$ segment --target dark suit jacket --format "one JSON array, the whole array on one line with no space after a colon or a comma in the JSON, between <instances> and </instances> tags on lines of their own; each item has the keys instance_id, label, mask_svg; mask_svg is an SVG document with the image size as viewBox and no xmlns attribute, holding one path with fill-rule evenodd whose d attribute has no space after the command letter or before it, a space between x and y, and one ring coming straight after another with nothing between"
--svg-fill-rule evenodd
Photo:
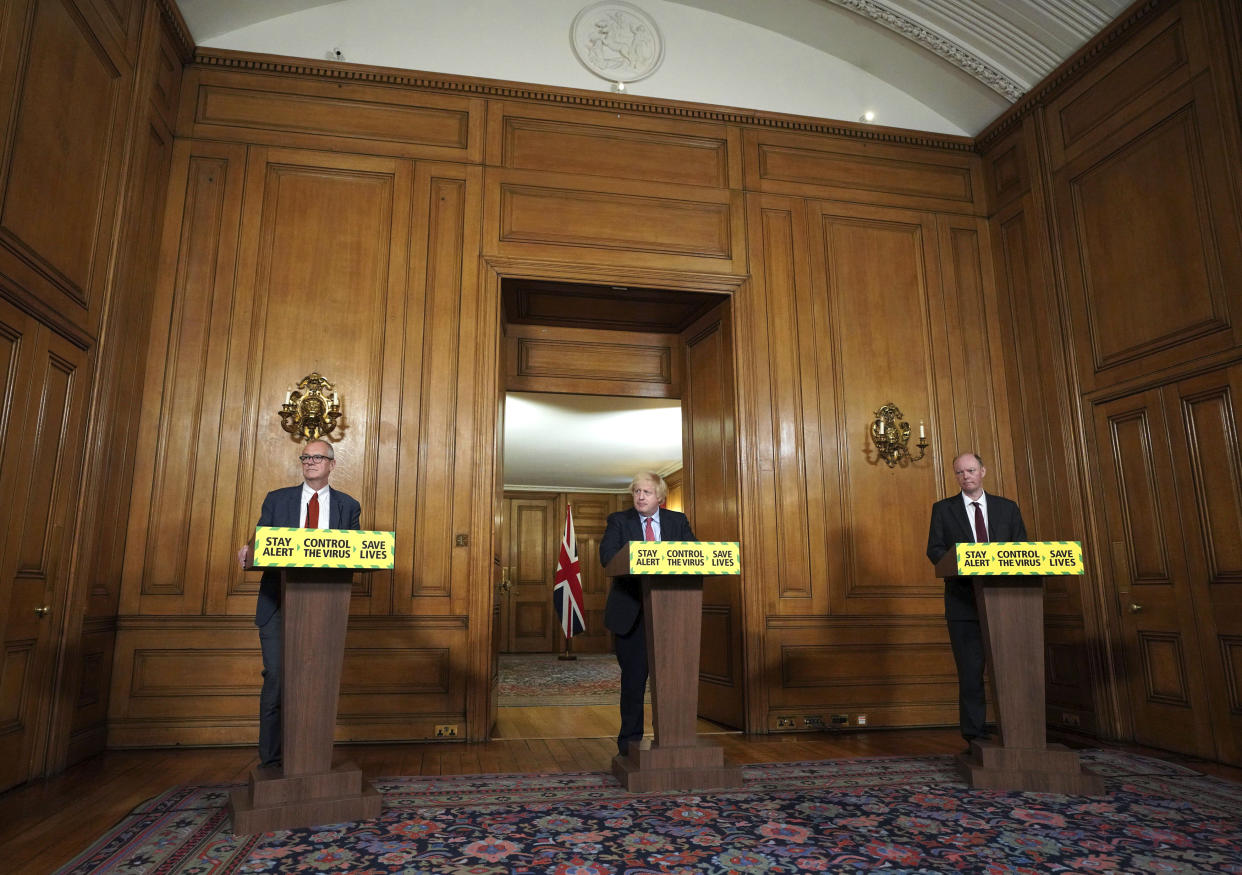
<instances>
[{"instance_id":1,"label":"dark suit jacket","mask_svg":"<svg viewBox=\"0 0 1242 875\"><path fill-rule=\"evenodd\" d=\"M263 501L258 526L295 527L300 525L302 484L270 491ZM333 528L360 530L360 503L350 496L333 488L329 488L329 522ZM257 599L255 625L262 627L266 624L280 605L280 571L276 569L265 569L262 576L260 591Z\"/></svg>"},{"instance_id":2,"label":"dark suit jacket","mask_svg":"<svg viewBox=\"0 0 1242 875\"><path fill-rule=\"evenodd\" d=\"M934 564L946 552L954 548L959 543L973 543L976 537L960 492L933 504L926 555ZM1027 534L1017 503L1001 496L987 493L989 541L1027 541ZM974 602L972 578L948 577L945 581L948 595L957 598L946 598L946 615L949 620L977 619L977 612L973 611Z\"/></svg>"},{"instance_id":3,"label":"dark suit jacket","mask_svg":"<svg viewBox=\"0 0 1242 875\"><path fill-rule=\"evenodd\" d=\"M626 634L634 627L642 607L641 585L635 577L615 577L605 605L605 626L616 634ZM600 542L599 553L601 564L606 566L610 559L630 542L644 540L640 514L633 508L608 515L605 532ZM697 541L686 515L679 512L661 508L658 512L661 541Z\"/></svg>"}]
</instances>

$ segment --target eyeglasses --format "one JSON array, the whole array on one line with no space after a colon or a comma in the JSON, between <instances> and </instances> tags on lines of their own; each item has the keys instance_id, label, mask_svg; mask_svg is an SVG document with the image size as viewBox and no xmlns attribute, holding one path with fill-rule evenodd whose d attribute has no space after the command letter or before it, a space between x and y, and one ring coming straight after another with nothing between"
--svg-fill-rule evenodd
<instances>
[{"instance_id":1,"label":"eyeglasses","mask_svg":"<svg viewBox=\"0 0 1242 875\"><path fill-rule=\"evenodd\" d=\"M321 455L300 455L299 458L302 464L317 464L325 461L332 460L332 457Z\"/></svg>"}]
</instances>

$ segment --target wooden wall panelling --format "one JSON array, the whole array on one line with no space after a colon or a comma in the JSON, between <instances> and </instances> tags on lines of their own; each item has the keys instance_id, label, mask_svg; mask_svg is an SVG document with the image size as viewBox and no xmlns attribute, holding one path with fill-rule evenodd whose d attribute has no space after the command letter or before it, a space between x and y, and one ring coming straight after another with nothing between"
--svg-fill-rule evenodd
<instances>
[{"instance_id":1,"label":"wooden wall panelling","mask_svg":"<svg viewBox=\"0 0 1242 875\"><path fill-rule=\"evenodd\" d=\"M808 306L812 283L808 237L808 217L805 202L790 198L751 195L748 199L753 291L738 304L738 362L746 369L739 374L739 390L751 416L743 421L742 434L754 435L751 441L743 440L743 472L747 467L746 449L750 449L751 505L758 529L747 541L748 549L743 555L743 572L764 596L762 607L753 617L788 612L806 614L826 611L826 588L833 582L826 573L821 574L818 592L813 584L812 555L822 548L812 543L827 529L818 509L808 507L806 442L802 439L804 413L799 374L814 371L813 358L798 328L812 324Z\"/></svg>"},{"instance_id":2,"label":"wooden wall panelling","mask_svg":"<svg viewBox=\"0 0 1242 875\"><path fill-rule=\"evenodd\" d=\"M211 67L198 62L186 69L177 132L180 136L403 158L480 163L484 129L484 100L455 94L441 94L409 88L388 88L365 83L310 76L259 74ZM314 61L287 59L292 68L308 70L315 66Z\"/></svg>"},{"instance_id":3,"label":"wooden wall panelling","mask_svg":"<svg viewBox=\"0 0 1242 875\"><path fill-rule=\"evenodd\" d=\"M1242 364L1184 380L1162 390L1170 416L1171 448L1181 515L1186 535L1190 595L1202 653L1207 690L1206 705L1212 721L1216 759L1237 764L1242 763L1242 452L1239 447L1237 408L1242 394Z\"/></svg>"},{"instance_id":4,"label":"wooden wall panelling","mask_svg":"<svg viewBox=\"0 0 1242 875\"><path fill-rule=\"evenodd\" d=\"M39 0L32 9L16 75L12 123L6 133L0 183L5 195L0 212L0 269L14 281L8 292L51 324L63 326L65 330L94 334L102 310L110 258L132 78L129 63L105 36L101 36L70 0Z\"/></svg>"},{"instance_id":5,"label":"wooden wall panelling","mask_svg":"<svg viewBox=\"0 0 1242 875\"><path fill-rule=\"evenodd\" d=\"M135 218L123 224L117 264L94 372L82 498L83 520L75 542L73 579L69 602L86 610L74 610L64 636L73 657L61 663L50 764L52 772L103 748L115 617L118 609L138 426L141 419L142 375L147 348L173 137L156 98L154 85L167 41L155 6L148 6L135 119L131 161L122 213Z\"/></svg>"},{"instance_id":6,"label":"wooden wall panelling","mask_svg":"<svg viewBox=\"0 0 1242 875\"><path fill-rule=\"evenodd\" d=\"M1085 390L1108 386L1235 347L1242 339L1236 295L1231 292L1242 280L1242 230L1237 211L1238 173L1229 163L1217 118L1210 79L1203 75L1168 96L1054 173L1052 194L1057 214L1081 377Z\"/></svg>"},{"instance_id":7,"label":"wooden wall panelling","mask_svg":"<svg viewBox=\"0 0 1242 875\"><path fill-rule=\"evenodd\" d=\"M69 0L77 6L84 18L90 21L93 30L101 36L113 41L124 56L132 65L137 63L145 15L151 7L145 0Z\"/></svg>"},{"instance_id":8,"label":"wooden wall panelling","mask_svg":"<svg viewBox=\"0 0 1242 875\"><path fill-rule=\"evenodd\" d=\"M794 719L794 729L808 729L805 717L819 717L830 726L832 714L849 714L851 726L856 725L857 714L866 714L868 726L952 725L957 721L957 677L950 648L945 640L942 619L937 626L910 619L852 618L847 622L832 620L769 620L775 625L768 640L768 659L779 667L776 682L771 686L769 711L762 730L781 730L780 718Z\"/></svg>"},{"instance_id":9,"label":"wooden wall panelling","mask_svg":"<svg viewBox=\"0 0 1242 875\"><path fill-rule=\"evenodd\" d=\"M1140 743L1210 758L1214 751L1192 589L1188 580L1187 547L1178 510L1178 485L1174 479L1167 413L1158 390L1154 389L1094 405L1096 466L1102 482L1099 529L1109 545L1109 561L1104 570L1111 579L1115 610L1121 619L1120 647L1128 691L1133 738Z\"/></svg>"},{"instance_id":10,"label":"wooden wall panelling","mask_svg":"<svg viewBox=\"0 0 1242 875\"><path fill-rule=\"evenodd\" d=\"M684 475L685 505L698 539L710 541L739 541L740 528L738 494L738 458L732 304L727 298L683 332L687 376L682 413L685 464L680 473ZM704 575L703 586L698 695L698 714L719 724L739 728L745 725L744 626L741 591L746 582L737 575Z\"/></svg>"},{"instance_id":11,"label":"wooden wall panelling","mask_svg":"<svg viewBox=\"0 0 1242 875\"><path fill-rule=\"evenodd\" d=\"M509 169L572 173L579 175L727 189L741 188L741 134L737 127L712 124L495 100L489 102L485 163Z\"/></svg>"},{"instance_id":12,"label":"wooden wall panelling","mask_svg":"<svg viewBox=\"0 0 1242 875\"><path fill-rule=\"evenodd\" d=\"M1063 328L1061 303L1052 280L1051 253L1040 199L1028 193L999 211L991 221L1001 340L999 346L1007 356L1004 369L1010 413L1010 432L1017 447L1007 484L1021 507L1030 537L1045 540L1078 540L1093 555L1079 479L1081 449L1074 400L1078 393L1067 370L1069 344ZM1095 699L1108 703L1112 698L1103 691L1110 673L1103 669L1106 658L1100 643L1107 637L1098 617L1098 589L1101 577L1094 561L1088 561L1088 574L1082 577L1047 577L1044 582L1046 699L1049 723L1083 731L1099 731L1104 725L1096 713ZM1023 136L1034 132L1026 125Z\"/></svg>"},{"instance_id":13,"label":"wooden wall panelling","mask_svg":"<svg viewBox=\"0 0 1242 875\"><path fill-rule=\"evenodd\" d=\"M144 383L120 607L121 614L203 612L207 545L203 538L215 516L213 505L235 495L228 477L216 478L218 465L227 471L236 465L236 444L228 448L226 423L242 424L248 339L244 329L250 302L238 298L235 281L245 170L245 151L242 147L181 141L175 145L169 177L159 272L152 304L151 337ZM196 574L188 567L191 526L195 530ZM257 520L257 508L246 507L246 526ZM223 612L224 604L212 603L211 612ZM257 580L250 584L251 599L257 591Z\"/></svg>"},{"instance_id":14,"label":"wooden wall panelling","mask_svg":"<svg viewBox=\"0 0 1242 875\"><path fill-rule=\"evenodd\" d=\"M484 254L506 258L600 263L618 269L633 268L736 275L746 273L745 226L740 192L570 174L489 168L486 177Z\"/></svg>"},{"instance_id":15,"label":"wooden wall panelling","mask_svg":"<svg viewBox=\"0 0 1242 875\"><path fill-rule=\"evenodd\" d=\"M1143 24L1086 74L1073 81L1047 102L1047 147L1051 166L1057 169L1107 139L1112 132L1185 85L1202 68L1191 45L1198 42L1193 24L1188 28L1183 9L1187 4L1170 4L1167 10Z\"/></svg>"},{"instance_id":16,"label":"wooden wall panelling","mask_svg":"<svg viewBox=\"0 0 1242 875\"><path fill-rule=\"evenodd\" d=\"M510 391L555 391L571 393L642 397L681 398L683 378L680 342L676 335L530 325L508 325L505 339L506 389Z\"/></svg>"},{"instance_id":17,"label":"wooden wall panelling","mask_svg":"<svg viewBox=\"0 0 1242 875\"><path fill-rule=\"evenodd\" d=\"M477 261L481 189L478 168L418 164L415 177L415 204L405 345L407 352L402 394L411 410L402 410L398 455L402 461L396 485L398 538L409 537L409 548L394 577L395 614L448 614L466 620L471 604L472 573L490 580L490 559L471 572L471 561L491 549L491 511L478 512L489 503L495 411L495 368L499 337L497 292L479 281ZM457 533L469 535L470 547L454 546ZM471 619L486 630L487 612ZM486 599L488 613L492 602L490 590ZM486 652L486 636L477 645Z\"/></svg>"},{"instance_id":18,"label":"wooden wall panelling","mask_svg":"<svg viewBox=\"0 0 1242 875\"><path fill-rule=\"evenodd\" d=\"M380 480L375 432L381 409L381 377L390 358L400 361L400 339L388 336L390 301L403 294L412 170L409 161L252 147L249 155L236 288L238 303L232 334L246 337L247 352L230 359L229 367L245 368L245 406L235 479L231 466L220 465L220 476L236 483L236 515L218 514L208 558L215 605L222 601L221 583L240 580L233 553L249 537L264 495L273 488L300 483L299 444L282 430L275 412L288 388L313 371L333 381L343 401L344 427L336 437L333 485L361 501L363 528L373 528ZM351 613L370 613L374 599L378 613L387 613L386 574L356 575ZM229 586L227 611L253 610L252 587L257 587L258 572L248 572L246 589ZM209 453L201 476L214 476L218 458ZM228 503L234 494L226 487L221 498Z\"/></svg>"},{"instance_id":19,"label":"wooden wall panelling","mask_svg":"<svg viewBox=\"0 0 1242 875\"><path fill-rule=\"evenodd\" d=\"M810 344L819 354L817 382L803 380L808 410L814 410L824 434L836 433L835 441L813 444L808 436L807 454L820 456L821 478L807 478L816 502L833 508L831 519L840 521L840 530L826 529L820 551L839 557L825 606L831 614L940 614L940 588L924 555L929 509L939 496L934 449L954 441L950 435L967 427L983 430L990 422L968 404L986 389L956 367L972 344L963 337L983 326L982 313L965 314L943 287L939 256L935 218L924 213L818 202L812 211L812 265L816 276ZM880 460L868 436L875 409L890 401L901 408L915 435L923 420L934 451L920 463L890 468Z\"/></svg>"},{"instance_id":20,"label":"wooden wall panelling","mask_svg":"<svg viewBox=\"0 0 1242 875\"><path fill-rule=\"evenodd\" d=\"M861 141L851 138L793 133L759 128L745 130L743 135L745 187L749 191L817 197L841 201L923 209L948 213L980 214L983 210L985 189L977 157L970 153L968 140L960 140L960 151L919 146Z\"/></svg>"}]
</instances>

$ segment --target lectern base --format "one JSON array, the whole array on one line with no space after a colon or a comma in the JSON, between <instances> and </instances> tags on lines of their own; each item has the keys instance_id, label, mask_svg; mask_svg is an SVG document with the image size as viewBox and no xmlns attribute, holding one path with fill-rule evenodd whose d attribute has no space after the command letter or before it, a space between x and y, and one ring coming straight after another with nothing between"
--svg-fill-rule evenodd
<instances>
[{"instance_id":1,"label":"lectern base","mask_svg":"<svg viewBox=\"0 0 1242 875\"><path fill-rule=\"evenodd\" d=\"M361 770L350 762L325 773L287 777L274 767L258 767L252 771L248 788L234 790L229 798L234 834L241 835L335 823L373 819L379 816L382 805L381 796L369 783L363 780Z\"/></svg>"},{"instance_id":2,"label":"lectern base","mask_svg":"<svg viewBox=\"0 0 1242 875\"><path fill-rule=\"evenodd\" d=\"M612 766L613 774L628 791L635 793L671 790L699 790L737 787L742 785L741 768L725 766L722 747L708 743L682 747L656 746L644 741L627 756L615 756Z\"/></svg>"},{"instance_id":3,"label":"lectern base","mask_svg":"<svg viewBox=\"0 0 1242 875\"><path fill-rule=\"evenodd\" d=\"M1097 796L1105 794L1103 779L1083 767L1077 753L1061 745L1051 744L1042 749L1026 749L1006 748L989 741L972 741L970 753L957 756L957 766L964 779L972 788L1057 793L1061 794Z\"/></svg>"}]
</instances>

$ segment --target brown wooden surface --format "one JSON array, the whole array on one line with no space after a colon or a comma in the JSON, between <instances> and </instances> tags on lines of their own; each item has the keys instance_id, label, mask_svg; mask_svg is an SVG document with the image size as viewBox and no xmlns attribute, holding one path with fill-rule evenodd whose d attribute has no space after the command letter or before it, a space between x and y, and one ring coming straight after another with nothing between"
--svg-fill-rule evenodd
<instances>
[{"instance_id":1,"label":"brown wooden surface","mask_svg":"<svg viewBox=\"0 0 1242 875\"><path fill-rule=\"evenodd\" d=\"M631 792L739 786L741 782L741 771L724 761L721 747L696 737L702 607L702 578L698 575L642 575L637 577L641 585L649 670L653 738L631 747L628 755L619 755L613 760L612 772ZM608 577L627 576L630 568L629 548L616 553L603 569Z\"/></svg>"},{"instance_id":2,"label":"brown wooden surface","mask_svg":"<svg viewBox=\"0 0 1242 875\"><path fill-rule=\"evenodd\" d=\"M333 736L336 725L343 657L353 572L336 569L293 568L281 571L281 619L283 626L283 661L281 694L282 766L256 766L246 788L232 792L229 804L234 834L250 834L379 816L381 799L354 764L334 764Z\"/></svg>"},{"instance_id":3,"label":"brown wooden surface","mask_svg":"<svg viewBox=\"0 0 1242 875\"><path fill-rule=\"evenodd\" d=\"M682 333L686 364L682 413L684 445L683 487L685 491L684 508L700 541L739 541L736 405L737 401L733 355L732 299L723 301ZM745 724L745 701L742 590L744 581L741 575L709 575L703 577L699 666L697 690L698 714L719 724L741 729Z\"/></svg>"}]
</instances>

